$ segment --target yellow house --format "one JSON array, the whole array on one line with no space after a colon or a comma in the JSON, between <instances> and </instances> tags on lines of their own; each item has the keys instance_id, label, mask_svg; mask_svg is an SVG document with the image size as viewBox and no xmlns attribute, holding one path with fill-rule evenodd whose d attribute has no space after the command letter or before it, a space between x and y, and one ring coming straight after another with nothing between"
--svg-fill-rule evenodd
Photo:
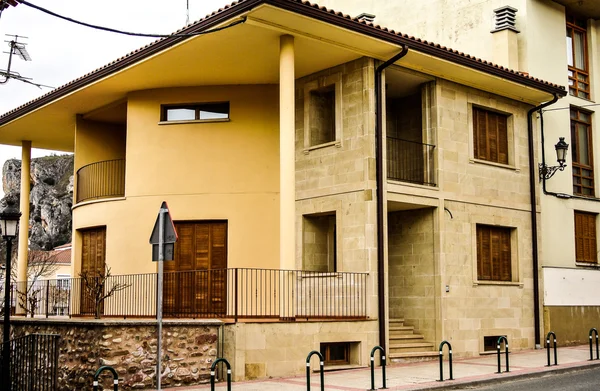
<instances>
[{"instance_id":1,"label":"yellow house","mask_svg":"<svg viewBox=\"0 0 600 391\"><path fill-rule=\"evenodd\" d=\"M444 339L451 340L456 355L471 356L485 351L501 334L509 337L513 350L534 346L534 281L532 223L539 206L530 179L537 174L536 157L531 145L538 139L528 121L534 107L567 93L562 87L421 39L414 38L307 2L292 0L242 0L51 92L0 117L0 143L23 146L23 175L27 175L30 147L72 151L75 155L72 277L110 267L112 274L126 278L130 287L111 298L103 307L104 316L155 316L155 264L148 241L161 201L167 201L178 235L173 261L165 262L165 316L224 319L224 356L230 359L237 379L302 373L307 352L316 349L324 353L326 365L368 365L368 351L377 344L385 346L392 361L435 355L433 345ZM74 295L71 314L84 315L89 309ZM22 212L27 216L28 190L22 189ZM22 231L19 243L27 243L27 231Z\"/></svg>"}]
</instances>

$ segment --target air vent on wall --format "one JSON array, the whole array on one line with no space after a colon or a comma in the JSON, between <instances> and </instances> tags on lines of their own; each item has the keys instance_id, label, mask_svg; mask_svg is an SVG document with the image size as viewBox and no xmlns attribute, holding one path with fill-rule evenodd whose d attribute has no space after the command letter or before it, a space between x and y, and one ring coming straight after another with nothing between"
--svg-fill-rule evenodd
<instances>
[{"instance_id":1,"label":"air vent on wall","mask_svg":"<svg viewBox=\"0 0 600 391\"><path fill-rule=\"evenodd\" d=\"M359 21L363 21L369 23L373 23L374 19L375 19L375 15L366 13L362 13L356 17Z\"/></svg>"},{"instance_id":2,"label":"air vent on wall","mask_svg":"<svg viewBox=\"0 0 600 391\"><path fill-rule=\"evenodd\" d=\"M509 6L504 6L494 10L495 16L495 24L493 32L509 29L514 31L519 32L516 28L516 17L517 9Z\"/></svg>"}]
</instances>

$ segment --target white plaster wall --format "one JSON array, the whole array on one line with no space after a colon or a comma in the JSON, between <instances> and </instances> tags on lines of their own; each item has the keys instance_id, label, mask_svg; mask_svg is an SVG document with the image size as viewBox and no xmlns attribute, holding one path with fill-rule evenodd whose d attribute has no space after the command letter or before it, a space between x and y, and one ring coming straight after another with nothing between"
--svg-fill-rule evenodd
<instances>
[{"instance_id":1,"label":"white plaster wall","mask_svg":"<svg viewBox=\"0 0 600 391\"><path fill-rule=\"evenodd\" d=\"M600 295L590 293L597 291L600 284L600 270L576 269L545 267L543 268L544 288L544 306L600 306Z\"/></svg>"}]
</instances>

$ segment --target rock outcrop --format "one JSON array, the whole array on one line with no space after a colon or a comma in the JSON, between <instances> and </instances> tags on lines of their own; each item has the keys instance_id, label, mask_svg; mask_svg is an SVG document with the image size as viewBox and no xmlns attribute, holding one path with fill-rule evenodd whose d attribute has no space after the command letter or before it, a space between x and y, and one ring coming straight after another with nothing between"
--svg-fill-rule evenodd
<instances>
[{"instance_id":1,"label":"rock outcrop","mask_svg":"<svg viewBox=\"0 0 600 391\"><path fill-rule=\"evenodd\" d=\"M30 240L29 247L33 250L49 250L55 247L71 241L72 215L71 210L73 199L73 155L57 155L32 159L30 181L30 214L29 218ZM21 185L21 161L16 159L6 160L3 167L2 186L6 197L15 197L19 201Z\"/></svg>"}]
</instances>

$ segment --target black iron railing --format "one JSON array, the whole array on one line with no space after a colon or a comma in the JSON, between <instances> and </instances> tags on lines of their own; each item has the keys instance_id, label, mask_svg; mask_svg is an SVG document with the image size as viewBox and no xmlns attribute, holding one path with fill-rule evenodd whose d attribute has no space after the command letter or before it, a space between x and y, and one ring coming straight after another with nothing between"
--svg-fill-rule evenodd
<instances>
[{"instance_id":1,"label":"black iron railing","mask_svg":"<svg viewBox=\"0 0 600 391\"><path fill-rule=\"evenodd\" d=\"M425 185L436 186L434 175L435 171L434 166L434 153L435 146L433 145L410 141L398 138L387 136L387 171L388 179Z\"/></svg>"},{"instance_id":2,"label":"black iron railing","mask_svg":"<svg viewBox=\"0 0 600 391\"><path fill-rule=\"evenodd\" d=\"M113 197L122 197L125 193L125 159L116 159L92 163L82 167L77 172L77 203L89 200Z\"/></svg>"},{"instance_id":3,"label":"black iron railing","mask_svg":"<svg viewBox=\"0 0 600 391\"><path fill-rule=\"evenodd\" d=\"M359 319L367 317L367 283L368 273L338 272L318 272L294 270L235 268L164 273L163 298L163 313L165 317L196 318L223 318L236 320L242 318L291 320L300 319ZM110 317L156 317L157 273L145 274L117 275L106 277L102 282L104 293L117 285L124 287L101 302L94 301L90 287L80 278L40 281L28 283L30 299L28 303L37 303L27 308L29 316L45 317L56 316L93 316ZM25 285L17 282L18 291L23 292Z\"/></svg>"},{"instance_id":4,"label":"black iron railing","mask_svg":"<svg viewBox=\"0 0 600 391\"><path fill-rule=\"evenodd\" d=\"M22 337L16 338L7 342L10 347L10 377L11 391L54 391L58 389L58 377L59 335L30 334ZM0 378L2 375L2 367L4 364L0 356ZM1 347L5 346L2 342Z\"/></svg>"}]
</instances>

